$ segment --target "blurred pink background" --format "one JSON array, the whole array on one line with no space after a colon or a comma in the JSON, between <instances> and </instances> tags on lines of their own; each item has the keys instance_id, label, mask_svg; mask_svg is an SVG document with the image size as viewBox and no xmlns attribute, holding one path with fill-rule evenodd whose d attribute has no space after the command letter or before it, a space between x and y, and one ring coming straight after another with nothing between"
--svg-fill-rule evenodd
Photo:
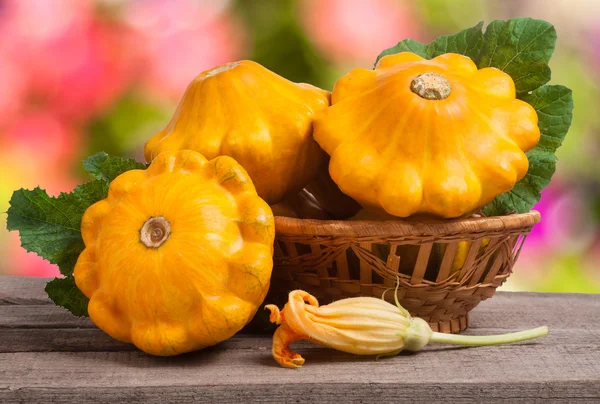
<instances>
[{"instance_id":1,"label":"blurred pink background","mask_svg":"<svg viewBox=\"0 0 600 404\"><path fill-rule=\"evenodd\" d=\"M12 192L20 187L31 188L39 185L53 194L70 190L85 179L80 167L83 157L100 151L142 159L142 144L166 124L188 83L200 72L219 64L248 57L295 81L305 81L330 89L335 79L355 67L371 67L380 51L408 37L423 41L486 21L522 16L546 19L555 25L560 39L552 62L553 82L573 88L576 108L573 125L559 154L559 169L537 208L544 218L529 237L513 275L503 289L549 291L600 292L600 90L597 84L600 74L600 2L579 0L476 1L409 0L267 0L263 1L189 0L5 0L0 1L0 209L5 213ZM19 247L18 233L7 233L4 222L0 230L0 274L49 277L58 275L58 269Z\"/></svg>"}]
</instances>

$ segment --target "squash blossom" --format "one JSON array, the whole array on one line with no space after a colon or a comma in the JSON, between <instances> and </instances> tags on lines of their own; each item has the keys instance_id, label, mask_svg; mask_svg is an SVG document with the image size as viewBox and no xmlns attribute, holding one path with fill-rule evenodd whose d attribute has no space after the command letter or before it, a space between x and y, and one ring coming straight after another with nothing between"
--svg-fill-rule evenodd
<instances>
[{"instance_id":1,"label":"squash blossom","mask_svg":"<svg viewBox=\"0 0 600 404\"><path fill-rule=\"evenodd\" d=\"M343 299L324 306L319 306L317 299L301 289L290 292L288 301L281 312L275 305L264 306L271 312L270 321L279 325L273 336L272 354L276 361L284 367L296 368L304 365L304 357L291 351L290 344L299 340L306 339L324 346L353 354L389 356L395 355L403 350L418 351L430 342L476 346L492 345L523 341L549 334L546 326L529 330L501 335L487 336L463 336L433 332L428 323L421 318L413 317L396 301L396 305L374 297L360 297Z\"/></svg>"}]
</instances>

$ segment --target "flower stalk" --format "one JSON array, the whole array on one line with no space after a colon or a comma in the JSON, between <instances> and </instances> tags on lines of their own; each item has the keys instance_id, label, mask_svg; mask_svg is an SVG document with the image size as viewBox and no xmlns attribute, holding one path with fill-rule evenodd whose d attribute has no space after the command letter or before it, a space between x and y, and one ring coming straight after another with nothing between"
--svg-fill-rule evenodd
<instances>
[{"instance_id":1,"label":"flower stalk","mask_svg":"<svg viewBox=\"0 0 600 404\"><path fill-rule=\"evenodd\" d=\"M485 346L505 344L524 341L534 339L548 334L549 330L547 326L541 326L533 329L505 334L484 336L471 336L441 333L437 332L433 332L429 342L469 346Z\"/></svg>"}]
</instances>

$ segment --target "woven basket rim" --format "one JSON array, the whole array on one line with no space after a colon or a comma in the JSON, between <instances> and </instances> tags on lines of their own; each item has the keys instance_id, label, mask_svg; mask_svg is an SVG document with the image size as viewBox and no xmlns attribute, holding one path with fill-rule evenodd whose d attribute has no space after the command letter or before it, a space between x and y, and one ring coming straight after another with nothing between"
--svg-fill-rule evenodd
<instances>
[{"instance_id":1,"label":"woven basket rim","mask_svg":"<svg viewBox=\"0 0 600 404\"><path fill-rule=\"evenodd\" d=\"M527 213L488 217L476 217L447 220L435 219L380 221L355 221L333 220L300 219L280 216L275 216L275 226L277 234L313 236L350 236L354 237L377 236L387 237L392 236L414 236L423 237L455 234L482 233L507 230L514 230L531 227L541 221L541 214L537 211L533 210Z\"/></svg>"}]
</instances>

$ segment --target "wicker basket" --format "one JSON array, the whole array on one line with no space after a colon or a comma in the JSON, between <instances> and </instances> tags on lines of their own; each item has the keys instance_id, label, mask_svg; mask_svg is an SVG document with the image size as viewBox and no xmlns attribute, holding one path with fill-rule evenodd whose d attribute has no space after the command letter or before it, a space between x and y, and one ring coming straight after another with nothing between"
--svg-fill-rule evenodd
<instances>
[{"instance_id":1,"label":"wicker basket","mask_svg":"<svg viewBox=\"0 0 600 404\"><path fill-rule=\"evenodd\" d=\"M487 218L472 218L448 221L325 221L276 217L275 265L271 282L270 294L267 299L280 305L284 303L290 290L303 289L316 296L322 304L347 297L364 296L381 297L386 289L385 299L394 302L393 290L399 276L400 286L397 294L401 304L413 314L427 320L435 331L456 333L468 327L468 314L480 301L492 297L495 291L509 276L525 240L533 225L540 221L540 214L534 210L529 213ZM453 262L461 241L466 255L462 268L452 271Z\"/></svg>"}]
</instances>

